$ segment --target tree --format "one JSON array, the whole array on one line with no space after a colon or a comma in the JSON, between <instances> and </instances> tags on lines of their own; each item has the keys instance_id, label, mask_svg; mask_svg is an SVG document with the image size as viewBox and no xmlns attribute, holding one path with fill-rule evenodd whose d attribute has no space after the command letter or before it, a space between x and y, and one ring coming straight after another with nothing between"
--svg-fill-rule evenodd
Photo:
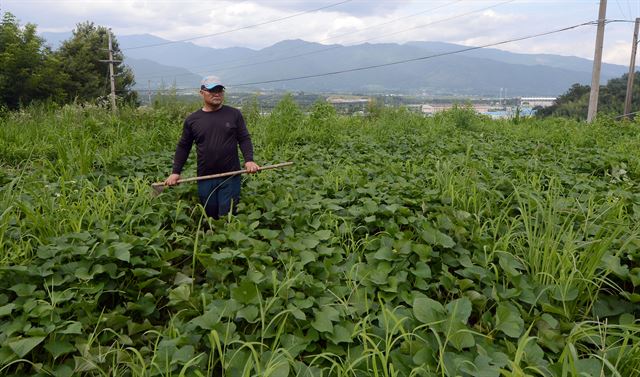
<instances>
[{"instance_id":1,"label":"tree","mask_svg":"<svg viewBox=\"0 0 640 377\"><path fill-rule=\"evenodd\" d=\"M586 119L588 104L588 96L590 92L590 86L574 83L568 91L557 98L554 105L544 108L543 108L536 112L537 115L543 117L555 115L556 116L560 116L571 117L579 119Z\"/></svg>"},{"instance_id":2,"label":"tree","mask_svg":"<svg viewBox=\"0 0 640 377\"><path fill-rule=\"evenodd\" d=\"M66 97L61 84L69 78L63 73L58 73L61 65L49 48L44 46L44 40L36 35L36 25L28 24L21 28L15 16L7 12L3 16L0 26L0 83L0 106L5 106L14 109L37 100L51 99L57 102L64 102Z\"/></svg>"},{"instance_id":3,"label":"tree","mask_svg":"<svg viewBox=\"0 0 640 377\"><path fill-rule=\"evenodd\" d=\"M581 120L585 120L587 115L590 90L590 86L586 85L574 84L567 92L559 96L554 105L546 108L541 109L535 113L540 117L555 116L568 117ZM606 85L600 87L598 109L598 114L622 115L624 110L624 103L626 95L627 76L629 75L625 74L623 76L609 80ZM640 85L635 85L632 94L632 112L640 110ZM635 82L637 83L640 78L640 73L636 72Z\"/></svg>"},{"instance_id":4,"label":"tree","mask_svg":"<svg viewBox=\"0 0 640 377\"><path fill-rule=\"evenodd\" d=\"M85 22L77 25L72 37L63 43L56 54L60 60L64 62L64 71L71 79L65 83L65 90L69 96L78 100L91 102L110 94L109 71L108 63L99 61L108 59L108 33L111 33L113 54L113 59L123 61L123 56L115 36L105 27L95 25L91 22ZM114 64L114 70L116 94L126 102L137 102L137 93L130 89L135 84L133 72L128 66L121 64Z\"/></svg>"}]
</instances>

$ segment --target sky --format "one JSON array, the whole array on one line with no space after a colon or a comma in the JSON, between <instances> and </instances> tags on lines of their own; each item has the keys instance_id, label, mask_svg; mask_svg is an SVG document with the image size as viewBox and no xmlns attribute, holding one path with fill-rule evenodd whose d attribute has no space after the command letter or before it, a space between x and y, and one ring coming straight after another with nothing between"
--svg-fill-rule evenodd
<instances>
[{"instance_id":1,"label":"sky","mask_svg":"<svg viewBox=\"0 0 640 377\"><path fill-rule=\"evenodd\" d=\"M354 45L364 43L403 43L411 41L440 41L472 46L480 46L543 33L597 20L600 0L307 0L223 1L213 0L0 0L0 13L9 12L15 15L21 25L32 23L36 25L39 32L67 32L73 30L76 24L86 21L111 28L116 36L138 34L151 34L171 41L188 40L194 44L217 48L233 47L264 48L283 40L298 39L325 44ZM507 51L525 53L548 53L593 59L597 26L588 25L561 32L517 42L506 43L496 47ZM629 66L635 17L640 17L640 0L608 0L606 19L611 20L625 20L629 22L613 22L606 25L602 61Z\"/></svg>"}]
</instances>

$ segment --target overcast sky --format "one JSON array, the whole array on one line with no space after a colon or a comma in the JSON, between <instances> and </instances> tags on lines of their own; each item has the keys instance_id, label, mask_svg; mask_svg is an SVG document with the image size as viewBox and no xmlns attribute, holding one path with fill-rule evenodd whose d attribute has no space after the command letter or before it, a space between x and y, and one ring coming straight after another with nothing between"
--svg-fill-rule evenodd
<instances>
[{"instance_id":1,"label":"overcast sky","mask_svg":"<svg viewBox=\"0 0 640 377\"><path fill-rule=\"evenodd\" d=\"M71 31L78 22L89 21L112 28L116 36L147 33L170 40L192 39L191 43L218 48L237 46L260 49L286 39L299 39L327 44L345 44L420 41L439 41L474 46L488 44L567 27L598 19L599 0L325 0L298 1L294 0L242 1L171 0L0 0L0 12L12 12L21 24L34 23L40 32L56 32ZM515 52L571 55L593 59L596 26L584 26L575 29L547 36L501 45L497 48ZM605 62L628 65L630 56L634 24L630 22L607 23L605 34L603 58ZM632 20L640 16L640 0L608 0L607 19ZM202 37L220 32L218 36Z\"/></svg>"}]
</instances>

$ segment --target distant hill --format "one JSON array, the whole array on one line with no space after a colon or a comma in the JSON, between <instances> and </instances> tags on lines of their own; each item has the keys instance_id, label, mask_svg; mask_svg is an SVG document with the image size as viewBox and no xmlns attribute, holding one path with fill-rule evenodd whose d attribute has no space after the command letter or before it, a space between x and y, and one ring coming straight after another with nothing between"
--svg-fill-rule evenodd
<instances>
[{"instance_id":1,"label":"distant hill","mask_svg":"<svg viewBox=\"0 0 640 377\"><path fill-rule=\"evenodd\" d=\"M173 88L197 88L197 84L201 80L201 76L183 68L169 66L163 65L147 59L137 59L126 57L124 62L134 71L136 78L135 88L142 91L149 89L153 90Z\"/></svg>"},{"instance_id":2,"label":"distant hill","mask_svg":"<svg viewBox=\"0 0 640 377\"><path fill-rule=\"evenodd\" d=\"M118 41L125 54L125 63L133 67L138 88L147 89L149 79L153 85L172 85L197 88L200 76L216 73L233 90L277 90L323 92L382 92L415 93L438 95L478 95L497 96L502 87L509 96L555 96L565 92L573 83L590 84L592 61L576 57L547 54L518 54L496 49L486 48L433 58L427 58L432 55L461 50L468 47L449 43L416 41L403 44L386 43L374 44L367 43L353 46L326 45L298 40L283 41L263 49L233 48L218 49L199 46L189 42L174 43L150 34L118 36ZM261 82L356 69L368 66L390 64L398 61L425 58L413 62L320 77L268 83ZM603 64L601 78L603 84L612 78L619 77L628 71L621 65ZM43 33L43 37L54 47L72 34L54 33Z\"/></svg>"}]
</instances>

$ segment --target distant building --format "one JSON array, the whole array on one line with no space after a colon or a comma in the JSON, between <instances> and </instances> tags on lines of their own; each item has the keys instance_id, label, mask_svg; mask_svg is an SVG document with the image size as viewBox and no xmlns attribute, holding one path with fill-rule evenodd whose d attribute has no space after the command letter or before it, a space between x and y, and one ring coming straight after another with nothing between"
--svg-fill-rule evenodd
<instances>
[{"instance_id":1,"label":"distant building","mask_svg":"<svg viewBox=\"0 0 640 377\"><path fill-rule=\"evenodd\" d=\"M464 105L448 103L444 103L440 104L422 104L421 109L422 113L426 115L432 115L439 112L452 109L455 106L464 107ZM471 107L474 110L479 113L485 113L494 107L489 105L483 104L472 104Z\"/></svg>"},{"instance_id":2,"label":"distant building","mask_svg":"<svg viewBox=\"0 0 640 377\"><path fill-rule=\"evenodd\" d=\"M520 106L525 107L531 107L531 108L539 106L542 107L548 107L553 105L557 99L556 97L520 97Z\"/></svg>"}]
</instances>

